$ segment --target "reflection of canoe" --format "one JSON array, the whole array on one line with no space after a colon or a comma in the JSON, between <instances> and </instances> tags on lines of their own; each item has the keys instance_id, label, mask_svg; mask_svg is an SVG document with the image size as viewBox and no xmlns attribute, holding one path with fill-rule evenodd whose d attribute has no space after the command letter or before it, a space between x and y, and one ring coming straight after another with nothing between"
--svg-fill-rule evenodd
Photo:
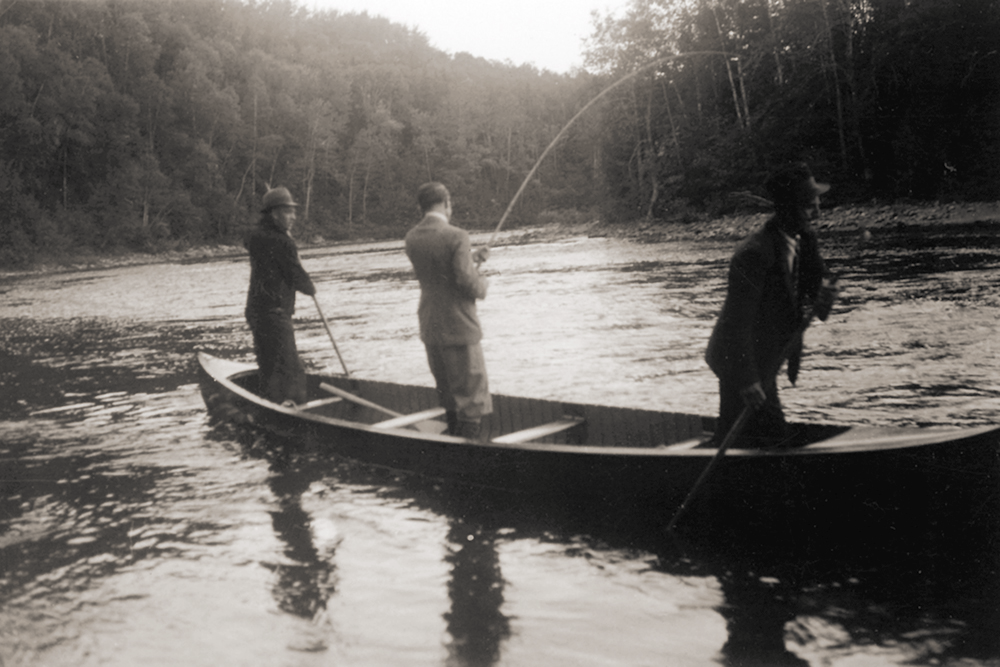
<instances>
[{"instance_id":1,"label":"reflection of canoe","mask_svg":"<svg viewBox=\"0 0 1000 667\"><path fill-rule=\"evenodd\" d=\"M293 438L318 451L358 461L472 485L521 491L600 504L626 500L654 512L678 505L717 450L703 444L715 420L692 415L494 395L494 412L482 425L488 439L479 443L445 434L434 388L341 377L309 376L309 403L297 409L281 406L256 396L256 367L199 353L202 394L212 415L251 425ZM846 502L883 512L898 507L910 510L937 500L946 505L974 493L991 493L1000 478L1000 426L958 429L853 427L821 425L797 425L808 445L782 450L730 449L711 474L701 496L706 504L749 507L769 500L816 509L845 507Z\"/></svg>"}]
</instances>

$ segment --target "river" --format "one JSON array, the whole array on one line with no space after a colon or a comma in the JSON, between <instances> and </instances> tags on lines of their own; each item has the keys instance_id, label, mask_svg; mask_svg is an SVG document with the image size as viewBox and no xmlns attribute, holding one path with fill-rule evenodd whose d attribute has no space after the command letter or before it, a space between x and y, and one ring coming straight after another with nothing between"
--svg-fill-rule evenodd
<instances>
[{"instance_id":1,"label":"river","mask_svg":"<svg viewBox=\"0 0 1000 667\"><path fill-rule=\"evenodd\" d=\"M196 350L248 361L254 358L242 311L249 268L243 256L213 260L4 277L0 288L0 666L26 666L488 666L801 665L851 667L875 665L1000 666L1000 532L979 533L963 544L944 544L931 530L904 545L874 552L869 538L836 550L813 544L729 543L705 526L688 526L683 543L637 538L579 517L538 515L512 506L493 513L437 487L342 461L278 458L208 416L197 386ZM500 244L487 263L491 293L480 305L491 388L499 393L711 414L717 409L716 382L701 357L722 299L732 240L660 241L577 237L553 242ZM1000 423L1000 241L993 226L881 230L866 246L855 247L853 231L824 230L820 241L843 286L829 321L809 329L799 386L780 385L789 418L883 425L975 425ZM431 381L415 323L418 290L399 242L307 249L302 254L348 370L360 377L428 385ZM309 368L337 373L342 367L310 299L300 297L295 321L300 351Z\"/></svg>"}]
</instances>

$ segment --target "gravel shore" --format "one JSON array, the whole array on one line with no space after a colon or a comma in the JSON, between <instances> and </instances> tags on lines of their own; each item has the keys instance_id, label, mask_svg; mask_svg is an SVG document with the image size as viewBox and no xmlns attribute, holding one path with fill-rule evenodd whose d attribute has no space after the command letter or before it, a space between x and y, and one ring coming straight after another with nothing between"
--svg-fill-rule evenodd
<instances>
[{"instance_id":1,"label":"gravel shore","mask_svg":"<svg viewBox=\"0 0 1000 667\"><path fill-rule=\"evenodd\" d=\"M518 228L502 232L497 239L497 245L517 245L550 241L577 236L634 238L649 242L690 239L741 239L766 221L770 215L766 210L684 222L646 221L616 224L596 221L580 224L551 224L544 227ZM1000 202L935 204L903 203L883 205L847 206L824 209L815 224L819 231L852 233L878 229L962 225L993 227L1000 233ZM0 271L0 277L99 269L144 264L202 261L209 259L245 255L242 246L224 245L199 247L151 254L136 253L110 256L89 256L66 261L56 261L41 263L30 269L17 271ZM331 245L323 242L310 243L299 240L301 250ZM474 242L483 242L492 235L487 231L473 232ZM367 241L358 240L336 244L348 245Z\"/></svg>"}]
</instances>

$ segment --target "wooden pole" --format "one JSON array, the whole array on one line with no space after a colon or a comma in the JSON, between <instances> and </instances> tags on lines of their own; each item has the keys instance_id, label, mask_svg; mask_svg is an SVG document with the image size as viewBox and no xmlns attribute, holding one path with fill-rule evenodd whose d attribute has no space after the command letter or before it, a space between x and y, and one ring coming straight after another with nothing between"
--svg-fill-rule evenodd
<instances>
[{"instance_id":1,"label":"wooden pole","mask_svg":"<svg viewBox=\"0 0 1000 667\"><path fill-rule=\"evenodd\" d=\"M729 446L737 439L752 415L756 411L753 407L748 405L743 410L737 420L730 429L718 450L694 484L690 492L676 512L666 528L668 532L672 530L684 512L707 478L710 472L716 464L724 455ZM810 325L815 315L815 310L811 308L808 314L784 347L776 367L770 377L776 376L785 361L803 336L805 331ZM836 282L835 276L830 283L832 287Z\"/></svg>"},{"instance_id":2,"label":"wooden pole","mask_svg":"<svg viewBox=\"0 0 1000 667\"><path fill-rule=\"evenodd\" d=\"M346 376L350 377L350 373L336 343L329 325L326 318L323 313L316 295L312 296L317 311L321 319L325 329L338 357L341 363Z\"/></svg>"},{"instance_id":3,"label":"wooden pole","mask_svg":"<svg viewBox=\"0 0 1000 667\"><path fill-rule=\"evenodd\" d=\"M667 532L672 532L677 522L686 511L688 506L699 490L718 461L724 456L725 452L739 436L748 421L755 411L754 407L747 405L743 410L736 421L732 426L715 454L698 478L685 499L674 515L666 528Z\"/></svg>"},{"instance_id":4,"label":"wooden pole","mask_svg":"<svg viewBox=\"0 0 1000 667\"><path fill-rule=\"evenodd\" d=\"M672 531L676 524L707 479L708 475L714 467L723 457L730 446L738 437L755 411L753 406L747 405L732 426L717 451L701 474L667 526L667 532ZM774 372L769 377L775 376L780 370L782 365L812 321L814 313L811 309L808 316L785 345Z\"/></svg>"},{"instance_id":5,"label":"wooden pole","mask_svg":"<svg viewBox=\"0 0 1000 667\"><path fill-rule=\"evenodd\" d=\"M400 417L404 416L403 414L381 406L375 403L327 383L320 383L320 388L328 392L345 399L394 417Z\"/></svg>"}]
</instances>

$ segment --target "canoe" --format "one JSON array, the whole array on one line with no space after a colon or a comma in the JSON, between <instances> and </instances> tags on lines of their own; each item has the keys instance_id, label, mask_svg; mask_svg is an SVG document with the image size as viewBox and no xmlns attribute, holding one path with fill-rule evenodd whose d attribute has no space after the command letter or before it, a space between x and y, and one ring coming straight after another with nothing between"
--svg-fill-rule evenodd
<instances>
[{"instance_id":1,"label":"canoe","mask_svg":"<svg viewBox=\"0 0 1000 667\"><path fill-rule=\"evenodd\" d=\"M338 376L308 375L308 402L296 407L281 406L257 395L257 367L199 352L197 356L203 398L212 417L280 435L324 454L465 485L506 490L591 506L663 513L679 506L717 451L708 444L715 418L667 411L655 411L494 394L494 413L484 420L480 442L447 435L434 388ZM768 511L781 507L840 515L859 509L882 514L896 510L928 512L933 504L954 509L959 501L982 507L982 494L995 496L1000 475L1000 425L960 428L844 426L832 424L794 424L805 445L779 450L729 449L713 469L693 504L716 511Z\"/></svg>"}]
</instances>

